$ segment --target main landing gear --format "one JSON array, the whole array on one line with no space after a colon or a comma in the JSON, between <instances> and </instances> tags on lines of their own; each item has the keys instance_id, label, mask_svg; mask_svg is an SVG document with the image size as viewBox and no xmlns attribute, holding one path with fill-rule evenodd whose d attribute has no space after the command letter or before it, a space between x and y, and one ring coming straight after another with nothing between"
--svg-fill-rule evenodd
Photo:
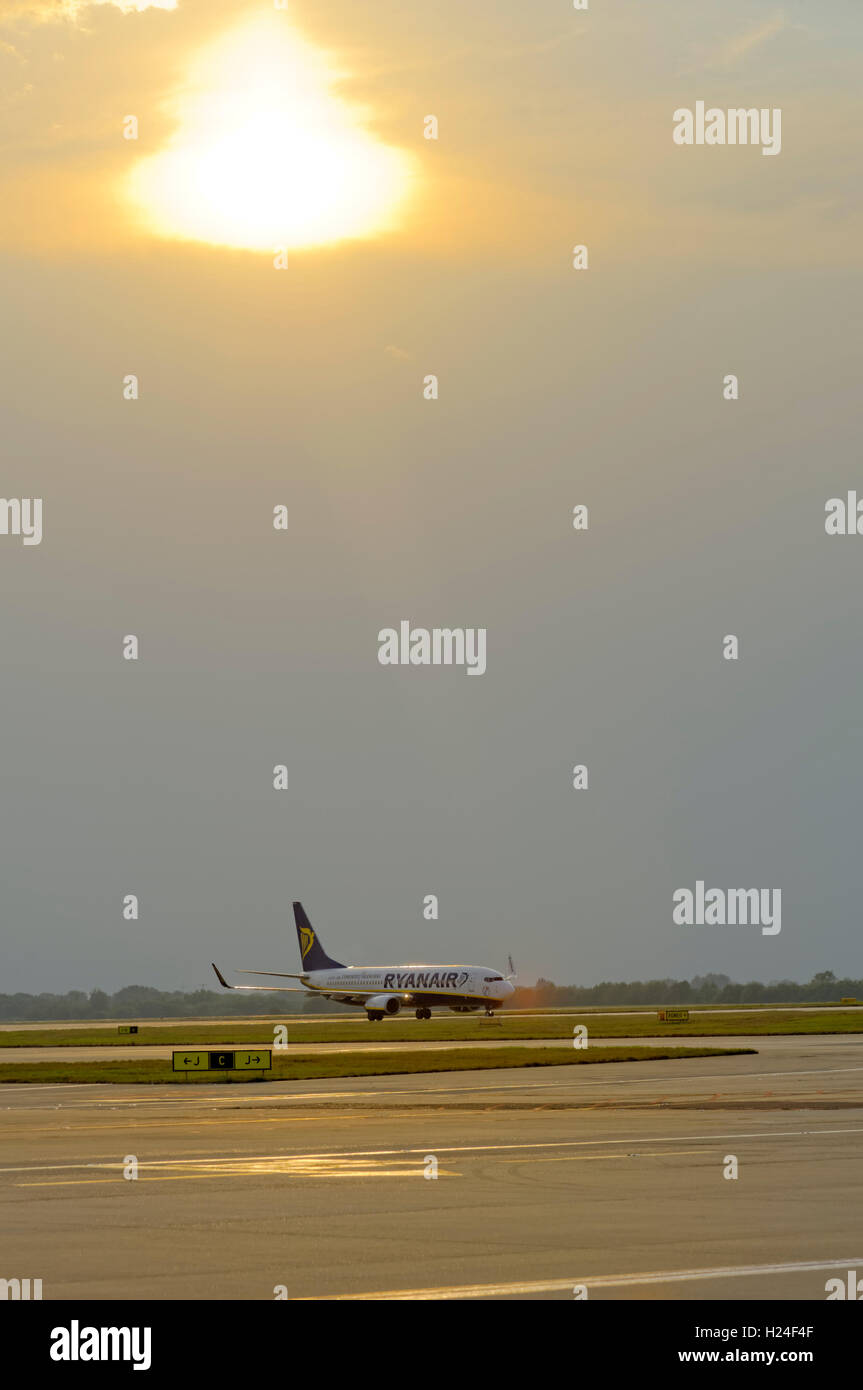
<instances>
[{"instance_id":1,"label":"main landing gear","mask_svg":"<svg viewBox=\"0 0 863 1390\"><path fill-rule=\"evenodd\" d=\"M416 1017L418 1020L427 1019L431 1019L432 1015L430 1009L426 1008L418 1008L416 1011Z\"/></svg>"},{"instance_id":2,"label":"main landing gear","mask_svg":"<svg viewBox=\"0 0 863 1390\"><path fill-rule=\"evenodd\" d=\"M368 1011L367 1017L369 1022L373 1022L382 1020L384 1016L383 1011Z\"/></svg>"}]
</instances>

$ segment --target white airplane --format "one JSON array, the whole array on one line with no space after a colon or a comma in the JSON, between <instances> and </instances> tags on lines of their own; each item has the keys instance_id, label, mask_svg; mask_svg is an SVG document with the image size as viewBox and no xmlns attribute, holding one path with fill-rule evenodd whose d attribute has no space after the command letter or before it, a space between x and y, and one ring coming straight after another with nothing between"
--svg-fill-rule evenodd
<instances>
[{"instance_id":1,"label":"white airplane","mask_svg":"<svg viewBox=\"0 0 863 1390\"><path fill-rule=\"evenodd\" d=\"M300 902L293 902L293 908L304 973L290 974L282 972L239 971L243 973L298 979L302 985L294 987L230 985L213 962L213 968L221 985L229 989L311 993L346 1004L364 1007L370 1022L398 1014L403 1007L414 1008L417 1019L430 1019L432 1006L443 1005L458 1013L469 1013L483 1008L489 1017L514 991L514 968L509 958L510 975L505 977L489 968L481 966L413 964L380 967L346 966L327 955Z\"/></svg>"}]
</instances>

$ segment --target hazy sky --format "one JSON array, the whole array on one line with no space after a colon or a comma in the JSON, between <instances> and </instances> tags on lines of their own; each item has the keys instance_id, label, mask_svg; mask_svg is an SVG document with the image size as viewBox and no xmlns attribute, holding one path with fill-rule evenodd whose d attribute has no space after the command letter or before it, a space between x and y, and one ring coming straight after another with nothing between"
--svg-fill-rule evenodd
<instances>
[{"instance_id":1,"label":"hazy sky","mask_svg":"<svg viewBox=\"0 0 863 1390\"><path fill-rule=\"evenodd\" d=\"M209 960L225 968L298 969L290 900L301 897L330 954L348 961L459 960L502 966L511 951L522 978L577 983L722 971L746 980L862 972L858 888L863 762L863 538L825 536L825 501L863 487L859 442L861 254L860 68L863 12L857 0L592 0L585 14L563 0L295 0L282 12L264 0L80 5L3 0L0 10L3 495L43 498L43 543L0 534L3 748L0 802L4 892L0 991L211 983ZM488 671L379 665L377 632L404 619L420 627L486 627ZM781 889L783 930L673 924L672 894L701 878L709 887ZM782 150L674 145L673 111L706 105L782 109ZM304 225L382 205L359 235L289 247L288 270L276 270L268 220L284 195ZM175 203L148 213L128 192L144 161L169 158ZM190 239L189 222L208 199L210 239ZM250 23L275 37L247 51L240 31ZM439 895L440 921L423 921L423 895ZM572 531L572 506L589 506L589 530ZM589 791L572 789L573 764L589 766ZM722 660L724 635L740 637L739 661ZM127 893L140 896L140 920L122 920ZM725 374L739 376L740 400L723 400ZM123 660L124 635L139 636L139 661ZM589 247L589 270L572 269L574 244ZM289 531L272 529L275 505L289 506ZM288 765L289 790L273 790L274 765ZM220 243L236 234L262 240L257 250ZM439 400L423 399L426 375L438 375ZM126 375L139 377L139 400L123 399Z\"/></svg>"}]
</instances>

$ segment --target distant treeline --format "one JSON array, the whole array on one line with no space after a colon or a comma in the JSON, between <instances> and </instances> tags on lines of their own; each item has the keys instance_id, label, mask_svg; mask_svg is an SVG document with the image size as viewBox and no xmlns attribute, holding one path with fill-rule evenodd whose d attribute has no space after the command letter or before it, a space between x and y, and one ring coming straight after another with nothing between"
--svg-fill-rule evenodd
<instances>
[{"instance_id":1,"label":"distant treeline","mask_svg":"<svg viewBox=\"0 0 863 1390\"><path fill-rule=\"evenodd\" d=\"M737 983L721 973L694 977L691 981L666 979L625 983L603 982L593 986L557 986L552 982L541 978L533 988L518 988L510 1003L511 1008L526 1008L553 1005L618 1005L806 1003L839 1001L843 996L863 1000L863 980L837 979L831 970L817 973L807 984L786 980L781 981Z\"/></svg>"},{"instance_id":2,"label":"distant treeline","mask_svg":"<svg viewBox=\"0 0 863 1390\"><path fill-rule=\"evenodd\" d=\"M111 995L99 989L89 992L74 990L64 994L0 994L0 1020L27 1021L228 1016L233 1015L291 1014L307 1011L343 1011L343 1007L318 998L298 995L250 994L227 994L201 989L187 992L164 991L144 986L128 986ZM556 1005L614 1005L800 1003L831 1002L847 996L863 1000L863 980L837 979L831 971L822 971L805 984L789 981L736 983L720 973L697 976L690 981L666 979L631 982L605 982L592 986L559 986L541 978L533 988L518 988L508 1005L511 1009Z\"/></svg>"},{"instance_id":3,"label":"distant treeline","mask_svg":"<svg viewBox=\"0 0 863 1390\"><path fill-rule=\"evenodd\" d=\"M31 1021L142 1018L194 1017L301 1013L306 1005L313 1005L316 1013L340 1008L323 1000L305 998L299 994L229 994L201 989L187 992L163 991L148 986L127 986L112 995L98 989L89 992L74 990L64 994L0 994L0 1020Z\"/></svg>"}]
</instances>

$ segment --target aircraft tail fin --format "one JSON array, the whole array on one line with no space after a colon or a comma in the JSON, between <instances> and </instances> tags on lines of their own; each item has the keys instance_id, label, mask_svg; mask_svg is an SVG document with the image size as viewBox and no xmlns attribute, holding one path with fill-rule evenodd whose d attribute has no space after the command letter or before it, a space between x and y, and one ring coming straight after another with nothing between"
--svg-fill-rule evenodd
<instances>
[{"instance_id":1,"label":"aircraft tail fin","mask_svg":"<svg viewBox=\"0 0 863 1390\"><path fill-rule=\"evenodd\" d=\"M307 971L344 968L343 964L329 957L325 951L319 938L311 925L301 902L293 901L293 909L303 969Z\"/></svg>"}]
</instances>

